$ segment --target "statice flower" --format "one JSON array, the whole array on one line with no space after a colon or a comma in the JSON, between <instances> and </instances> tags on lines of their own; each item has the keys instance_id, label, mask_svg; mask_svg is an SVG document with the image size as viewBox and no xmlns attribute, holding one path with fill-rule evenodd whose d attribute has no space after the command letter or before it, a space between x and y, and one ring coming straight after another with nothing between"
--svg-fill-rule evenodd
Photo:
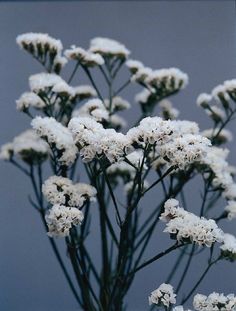
<instances>
[{"instance_id":1,"label":"statice flower","mask_svg":"<svg viewBox=\"0 0 236 311\"><path fill-rule=\"evenodd\" d=\"M56 148L60 153L59 161L63 164L68 165L72 164L75 161L77 153L77 149L74 143L72 135L70 131L60 123L55 120L54 118L50 117L40 117L38 116L32 120L31 124L38 136L45 139L52 148Z\"/></svg>"},{"instance_id":2,"label":"statice flower","mask_svg":"<svg viewBox=\"0 0 236 311\"><path fill-rule=\"evenodd\" d=\"M225 208L226 213L227 211L227 216L229 220L235 219L236 217L236 201L232 200L230 200L227 202L227 206Z\"/></svg>"},{"instance_id":3,"label":"statice flower","mask_svg":"<svg viewBox=\"0 0 236 311\"><path fill-rule=\"evenodd\" d=\"M89 67L99 66L104 64L104 60L102 56L96 53L90 52L92 51L87 51L80 47L75 47L77 46L72 45L71 48L66 50L65 52L65 56L69 59L78 61L81 65Z\"/></svg>"},{"instance_id":4,"label":"statice flower","mask_svg":"<svg viewBox=\"0 0 236 311\"><path fill-rule=\"evenodd\" d=\"M24 49L30 52L37 53L44 53L48 51L51 53L55 53L56 54L60 53L63 47L61 41L53 38L48 35L49 34L39 33L26 33L18 36L17 35L16 41L19 46Z\"/></svg>"},{"instance_id":5,"label":"statice flower","mask_svg":"<svg viewBox=\"0 0 236 311\"><path fill-rule=\"evenodd\" d=\"M211 144L208 139L199 135L185 134L184 136L175 138L174 140L169 142L165 144L160 147L160 154L171 166L175 166L181 169L185 169L188 166L193 163L200 162L205 156L208 150L208 148Z\"/></svg>"},{"instance_id":6,"label":"statice flower","mask_svg":"<svg viewBox=\"0 0 236 311\"><path fill-rule=\"evenodd\" d=\"M118 131L122 128L127 127L127 123L125 119L122 117L116 114L110 116L110 121L109 119L110 125L111 127Z\"/></svg>"},{"instance_id":7,"label":"statice flower","mask_svg":"<svg viewBox=\"0 0 236 311\"><path fill-rule=\"evenodd\" d=\"M176 295L172 286L173 285L162 283L156 290L152 291L148 299L149 299L149 305L155 304L156 305L160 307L169 307L174 304L176 303Z\"/></svg>"},{"instance_id":8,"label":"statice flower","mask_svg":"<svg viewBox=\"0 0 236 311\"><path fill-rule=\"evenodd\" d=\"M69 235L70 229L74 226L80 225L82 222L84 217L82 212L78 209L74 207L70 207L56 204L50 209L48 213L45 217L48 228L48 235L51 237L64 237Z\"/></svg>"},{"instance_id":9,"label":"statice flower","mask_svg":"<svg viewBox=\"0 0 236 311\"><path fill-rule=\"evenodd\" d=\"M157 117L145 117L140 123L137 127L132 128L128 131L127 136L134 142L141 144L145 143L161 145L167 143L171 138L172 133L173 135L174 128L171 122L171 121L162 120L161 118Z\"/></svg>"},{"instance_id":10,"label":"statice flower","mask_svg":"<svg viewBox=\"0 0 236 311\"><path fill-rule=\"evenodd\" d=\"M167 222L164 232L168 232L171 236L179 241L183 242L187 241L190 242L195 243L201 246L206 245L204 246L210 247L216 242L223 243L223 230L219 229L215 221L211 219L209 221L203 217L199 217L187 211L180 207L177 200L170 199L166 202L164 206L164 211L161 215L160 220Z\"/></svg>"},{"instance_id":11,"label":"statice flower","mask_svg":"<svg viewBox=\"0 0 236 311\"><path fill-rule=\"evenodd\" d=\"M112 111L113 113L118 111L125 110L130 108L130 103L126 100L119 96L114 96L116 97L113 97L111 102L110 104L110 100L106 99L105 100L104 102L105 106L107 109Z\"/></svg>"},{"instance_id":12,"label":"statice flower","mask_svg":"<svg viewBox=\"0 0 236 311\"><path fill-rule=\"evenodd\" d=\"M229 94L229 95L235 102L236 96L236 79L231 79L233 80L228 80L224 82L225 91Z\"/></svg>"},{"instance_id":13,"label":"statice flower","mask_svg":"<svg viewBox=\"0 0 236 311\"><path fill-rule=\"evenodd\" d=\"M90 99L89 101L85 103L82 107L75 110L74 109L73 116L74 117L90 117L94 119L99 122L103 121L104 120L108 120L109 118L109 114L105 107L103 103L100 99Z\"/></svg>"},{"instance_id":14,"label":"statice flower","mask_svg":"<svg viewBox=\"0 0 236 311\"><path fill-rule=\"evenodd\" d=\"M233 293L226 296L225 295L221 293L221 294L214 292L207 296L200 294L198 294L194 296L193 305L196 310L197 311L235 311L236 309L236 298Z\"/></svg>"},{"instance_id":15,"label":"statice flower","mask_svg":"<svg viewBox=\"0 0 236 311\"><path fill-rule=\"evenodd\" d=\"M217 106L216 105L212 105L208 108L210 109L206 109L206 113L211 117L213 121L217 122L217 123L225 119L226 115L225 116L225 111Z\"/></svg>"},{"instance_id":16,"label":"statice flower","mask_svg":"<svg viewBox=\"0 0 236 311\"><path fill-rule=\"evenodd\" d=\"M192 121L184 120L172 120L172 124L174 127L174 133L175 137L182 136L186 134L198 135L199 133L199 127L197 123Z\"/></svg>"},{"instance_id":17,"label":"statice flower","mask_svg":"<svg viewBox=\"0 0 236 311\"><path fill-rule=\"evenodd\" d=\"M217 127L215 128L207 129L201 132L201 135L208 138L209 139L214 143L218 145L225 143L230 142L233 140L233 136L232 132L226 129L221 129Z\"/></svg>"},{"instance_id":18,"label":"statice flower","mask_svg":"<svg viewBox=\"0 0 236 311\"><path fill-rule=\"evenodd\" d=\"M36 93L45 92L46 92L52 88L59 83L64 82L64 80L59 76L55 74L47 73L44 72L36 74L30 76L29 79L29 83L31 91Z\"/></svg>"},{"instance_id":19,"label":"statice flower","mask_svg":"<svg viewBox=\"0 0 236 311\"><path fill-rule=\"evenodd\" d=\"M16 41L19 46L31 54L37 59L45 66L47 66L49 71L53 70L54 72L59 73L61 69L66 63L67 61L61 54L63 47L61 41L52 37L47 34L43 33L26 33L21 35L17 36Z\"/></svg>"},{"instance_id":20,"label":"statice flower","mask_svg":"<svg viewBox=\"0 0 236 311\"><path fill-rule=\"evenodd\" d=\"M197 98L196 102L198 106L203 108L207 108L209 107L209 103L210 103L212 99L212 95L205 93L201 93Z\"/></svg>"},{"instance_id":21,"label":"statice flower","mask_svg":"<svg viewBox=\"0 0 236 311\"><path fill-rule=\"evenodd\" d=\"M229 259L231 261L235 261L236 259L236 237L233 235L224 233L224 238L223 245L220 247L221 251L221 255L227 259Z\"/></svg>"},{"instance_id":22,"label":"statice flower","mask_svg":"<svg viewBox=\"0 0 236 311\"><path fill-rule=\"evenodd\" d=\"M104 156L112 163L121 160L130 146L130 142L129 138L125 135L117 132L113 129L104 129L103 126L92 119L87 117L78 117L76 118L72 118L68 126L72 133L75 141L80 151L80 154L84 161L90 161L94 159L96 155L99 156Z\"/></svg>"},{"instance_id":23,"label":"statice flower","mask_svg":"<svg viewBox=\"0 0 236 311\"><path fill-rule=\"evenodd\" d=\"M74 95L75 99L82 100L97 96L97 92L96 91L92 86L88 85L81 85L73 88L74 90Z\"/></svg>"},{"instance_id":24,"label":"statice flower","mask_svg":"<svg viewBox=\"0 0 236 311\"><path fill-rule=\"evenodd\" d=\"M90 48L89 50L94 53L98 53L105 57L115 57L123 59L123 58L127 58L130 53L130 52L124 45L119 42L112 39L105 38L101 37L96 37L90 41Z\"/></svg>"},{"instance_id":25,"label":"statice flower","mask_svg":"<svg viewBox=\"0 0 236 311\"><path fill-rule=\"evenodd\" d=\"M228 108L229 103L228 102L230 101L230 97L227 92L227 90L225 86L226 85L219 85L215 87L212 91L212 95L215 100L219 102L223 103L224 107Z\"/></svg>"},{"instance_id":26,"label":"statice flower","mask_svg":"<svg viewBox=\"0 0 236 311\"><path fill-rule=\"evenodd\" d=\"M128 68L132 74L134 74L140 69L144 67L143 63L137 60L130 59L125 62L127 63L125 63Z\"/></svg>"},{"instance_id":27,"label":"statice flower","mask_svg":"<svg viewBox=\"0 0 236 311\"><path fill-rule=\"evenodd\" d=\"M145 88L146 89L144 89L140 92L136 94L135 99L136 102L142 104L140 105L144 105L148 103L149 103L149 102L153 95L153 93L149 90Z\"/></svg>"},{"instance_id":28,"label":"statice flower","mask_svg":"<svg viewBox=\"0 0 236 311\"><path fill-rule=\"evenodd\" d=\"M153 71L146 79L146 83L152 87L154 87L158 92L162 91L163 92L168 92L166 93L178 91L181 89L185 88L188 83L188 76L180 70L177 68L169 68L167 69L162 69Z\"/></svg>"},{"instance_id":29,"label":"statice flower","mask_svg":"<svg viewBox=\"0 0 236 311\"><path fill-rule=\"evenodd\" d=\"M81 207L85 201L89 200L94 201L97 192L95 188L90 185L82 183L78 183L74 184L70 179L64 177L58 176L51 176L46 180L42 186L42 191L47 201L53 205L57 204L64 205L72 207Z\"/></svg>"},{"instance_id":30,"label":"statice flower","mask_svg":"<svg viewBox=\"0 0 236 311\"><path fill-rule=\"evenodd\" d=\"M152 73L153 73L153 70L151 68L147 67L141 67L135 72L136 73L132 75L131 80L133 82L142 83L140 84L145 84L148 78L150 78Z\"/></svg>"},{"instance_id":31,"label":"statice flower","mask_svg":"<svg viewBox=\"0 0 236 311\"><path fill-rule=\"evenodd\" d=\"M37 136L33 130L30 129L23 132L19 135L14 138L13 142L9 144L3 145L0 157L5 160L10 160L13 155L18 157L25 162L29 164L37 164L42 162L47 159L48 151L48 147L47 143Z\"/></svg>"},{"instance_id":32,"label":"statice flower","mask_svg":"<svg viewBox=\"0 0 236 311\"><path fill-rule=\"evenodd\" d=\"M41 109L45 107L46 105L44 101L36 94L32 92L24 92L16 102L16 106L19 111L26 111L31 107L35 108L36 109Z\"/></svg>"},{"instance_id":33,"label":"statice flower","mask_svg":"<svg viewBox=\"0 0 236 311\"><path fill-rule=\"evenodd\" d=\"M159 105L161 109L161 113L162 117L166 120L172 120L176 119L179 115L179 110L173 107L172 103L168 100L162 100Z\"/></svg>"}]
</instances>

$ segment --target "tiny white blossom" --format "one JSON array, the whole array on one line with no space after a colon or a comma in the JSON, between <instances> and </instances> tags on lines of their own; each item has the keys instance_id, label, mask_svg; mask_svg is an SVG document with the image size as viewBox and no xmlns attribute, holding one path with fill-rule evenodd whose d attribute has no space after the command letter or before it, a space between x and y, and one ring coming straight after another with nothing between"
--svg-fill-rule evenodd
<instances>
[{"instance_id":1,"label":"tiny white blossom","mask_svg":"<svg viewBox=\"0 0 236 311\"><path fill-rule=\"evenodd\" d=\"M227 211L227 216L229 220L235 219L236 217L236 201L232 200L230 200L227 202L227 206L225 208L226 213Z\"/></svg>"},{"instance_id":2,"label":"tiny white blossom","mask_svg":"<svg viewBox=\"0 0 236 311\"><path fill-rule=\"evenodd\" d=\"M222 255L223 256L228 259L232 261L236 260L236 238L235 236L231 234L226 234L225 232L224 236L223 245L220 247Z\"/></svg>"},{"instance_id":3,"label":"tiny white blossom","mask_svg":"<svg viewBox=\"0 0 236 311\"><path fill-rule=\"evenodd\" d=\"M119 42L112 39L105 38L101 37L96 37L90 41L90 51L96 53L98 53L104 56L109 56L116 57L127 58L130 53L130 52L124 45Z\"/></svg>"},{"instance_id":4,"label":"tiny white blossom","mask_svg":"<svg viewBox=\"0 0 236 311\"><path fill-rule=\"evenodd\" d=\"M135 74L139 69L144 67L143 63L137 60L130 59L126 61L126 65L130 71L131 73Z\"/></svg>"},{"instance_id":5,"label":"tiny white blossom","mask_svg":"<svg viewBox=\"0 0 236 311\"><path fill-rule=\"evenodd\" d=\"M214 292L207 296L200 294L198 294L194 296L193 305L196 310L197 311L235 311L236 309L236 297L232 294L230 294L226 296L225 295L221 293L221 294Z\"/></svg>"},{"instance_id":6,"label":"tiny white blossom","mask_svg":"<svg viewBox=\"0 0 236 311\"><path fill-rule=\"evenodd\" d=\"M73 163L76 158L77 153L77 149L74 143L72 135L70 131L60 123L55 120L54 118L50 117L45 117L43 118L38 116L32 120L31 124L38 136L45 139L48 143L51 146L55 145L57 149L61 151L62 153L59 159L59 161L65 164L65 165L69 165Z\"/></svg>"},{"instance_id":7,"label":"tiny white blossom","mask_svg":"<svg viewBox=\"0 0 236 311\"><path fill-rule=\"evenodd\" d=\"M201 246L204 245L208 247L212 246L216 242L223 243L223 231L219 228L214 220L210 219L208 220L203 217L199 217L187 211L180 207L177 200L170 199L166 202L164 206L165 209L160 218L163 221L167 221L166 227L163 231L169 233L179 241L183 241L188 240Z\"/></svg>"},{"instance_id":8,"label":"tiny white blossom","mask_svg":"<svg viewBox=\"0 0 236 311\"><path fill-rule=\"evenodd\" d=\"M155 304L156 305L162 307L160 306L168 307L176 303L176 295L172 286L173 285L162 283L156 290L152 291L148 299L149 299L149 305Z\"/></svg>"},{"instance_id":9,"label":"tiny white blossom","mask_svg":"<svg viewBox=\"0 0 236 311\"><path fill-rule=\"evenodd\" d=\"M72 227L73 225L76 226L81 224L83 220L84 217L82 212L78 209L74 207L70 207L56 204L50 209L48 213L45 217L48 228L48 235L51 237L64 237L69 235L69 231Z\"/></svg>"},{"instance_id":10,"label":"tiny white blossom","mask_svg":"<svg viewBox=\"0 0 236 311\"><path fill-rule=\"evenodd\" d=\"M41 109L45 107L46 105L44 101L36 94L32 92L26 92L22 94L18 100L16 100L16 105L18 110L22 111L26 110L31 107L33 107L37 109Z\"/></svg>"},{"instance_id":11,"label":"tiny white blossom","mask_svg":"<svg viewBox=\"0 0 236 311\"><path fill-rule=\"evenodd\" d=\"M92 67L102 65L104 64L104 60L102 56L96 53L93 53L89 51L87 51L80 47L72 46L71 47L71 48L66 50L65 52L65 56L69 59L76 60L78 61L84 66Z\"/></svg>"},{"instance_id":12,"label":"tiny white blossom","mask_svg":"<svg viewBox=\"0 0 236 311\"><path fill-rule=\"evenodd\" d=\"M213 97L209 94L205 93L201 93L197 98L196 102L199 107L200 107L200 106L204 108L208 107L210 102L211 102L212 98Z\"/></svg>"}]
</instances>

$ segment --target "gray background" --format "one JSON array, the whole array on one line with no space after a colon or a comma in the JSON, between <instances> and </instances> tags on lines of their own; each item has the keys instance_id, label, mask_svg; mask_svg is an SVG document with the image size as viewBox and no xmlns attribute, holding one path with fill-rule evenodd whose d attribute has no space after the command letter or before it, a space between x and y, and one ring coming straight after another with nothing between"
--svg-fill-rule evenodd
<instances>
[{"instance_id":1,"label":"gray background","mask_svg":"<svg viewBox=\"0 0 236 311\"><path fill-rule=\"evenodd\" d=\"M90 39L96 36L107 36L121 41L133 52L132 56L143 61L146 65L156 68L177 66L190 75L190 83L187 89L172 100L181 111L181 118L199 121L201 128L209 127L208 120L201 110L195 106L195 99L200 92L207 91L224 80L235 77L236 72L235 27L235 16L234 1L217 1L133 2L84 2L0 3L0 75L1 79L0 88L0 144L10 140L18 133L27 128L29 120L15 111L15 101L23 91L28 89L28 76L42 69L25 53L19 51L14 39L18 34L29 31L46 32L62 40L65 47L73 43L87 48ZM30 185L20 173L6 163L0 163L1 185L0 189L1 205L0 230L0 311L71 311L76 310L75 302L68 289L58 265L53 256L38 216L27 202L27 194L30 190ZM129 305L128 310L147 310L147 294L164 281L174 256L153 265L137 275L135 283L127 298ZM235 291L235 265L224 263L214 268L201 286L200 291L208 294L214 290L227 293ZM188 197L190 209L196 209L199 192L194 185L189 185ZM194 263L185 288L189 286L202 270L202 261L197 259ZM149 252L149 256L166 247L155 240ZM131 87L123 94L132 102L135 89ZM95 239L91 240L93 256L100 252ZM146 201L143 208L148 208L151 201L158 200L158 196L152 196L152 200ZM236 233L234 224L226 224L226 229ZM230 158L235 165L235 147L231 146L232 152ZM126 115L130 121L134 118L133 109ZM236 132L235 128L231 123L231 129ZM80 83L82 79L74 82Z\"/></svg>"}]
</instances>

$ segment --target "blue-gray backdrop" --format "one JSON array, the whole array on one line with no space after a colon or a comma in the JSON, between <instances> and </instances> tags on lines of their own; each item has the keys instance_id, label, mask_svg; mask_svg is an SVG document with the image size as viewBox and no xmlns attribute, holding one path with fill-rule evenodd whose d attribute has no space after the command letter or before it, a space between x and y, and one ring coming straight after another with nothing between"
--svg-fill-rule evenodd
<instances>
[{"instance_id":1,"label":"blue-gray backdrop","mask_svg":"<svg viewBox=\"0 0 236 311\"><path fill-rule=\"evenodd\" d=\"M15 37L22 32L46 32L62 40L65 47L74 44L87 47L90 39L96 36L106 36L122 41L133 53L133 57L141 60L147 65L154 68L177 66L190 75L190 83L187 89L173 99L176 107L181 110L181 117L200 122L201 128L209 127L209 122L205 115L195 104L195 99L200 92L207 91L224 80L234 78L236 74L235 23L235 1L169 1L151 2L147 1L77 2L61 1L63 2L4 2L0 3L0 134L0 144L11 140L15 135L29 126L29 119L15 111L15 101L23 91L28 89L28 76L41 70L40 66L33 61L26 53L20 52L15 43ZM30 190L30 185L20 173L6 163L0 163L1 185L0 189L1 205L0 230L0 311L77 311L75 302L65 282L64 278L52 253L38 216L27 201L27 194ZM150 291L156 288L164 280L174 256L154 264L138 275L134 285L127 298L129 305L128 310L147 310L147 297ZM235 290L236 266L225 262L214 268L200 287L200 292L223 291L227 293ZM186 289L197 277L203 268L201 259L195 259L185 286ZM199 190L195 185L188 188L188 197L190 209L195 210L199 201ZM154 240L148 255L154 254L165 246ZM134 89L132 87L123 93L131 102L133 101ZM99 252L99 244L94 240L91 241L93 255ZM230 224L226 222L225 228L236 234L235 223ZM231 146L232 152L230 159L235 165L235 146ZM133 108L125 115L129 120L133 120ZM159 200L153 192L152 201ZM143 207L148 208L151 198ZM235 127L231 124L230 128L236 133Z\"/></svg>"}]
</instances>

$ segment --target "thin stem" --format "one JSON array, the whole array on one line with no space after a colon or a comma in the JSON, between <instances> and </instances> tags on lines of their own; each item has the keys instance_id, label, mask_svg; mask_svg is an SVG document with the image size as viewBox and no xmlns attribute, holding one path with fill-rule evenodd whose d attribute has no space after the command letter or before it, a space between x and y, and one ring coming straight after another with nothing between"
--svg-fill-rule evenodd
<instances>
[{"instance_id":1,"label":"thin stem","mask_svg":"<svg viewBox=\"0 0 236 311\"><path fill-rule=\"evenodd\" d=\"M119 87L117 91L114 92L114 96L116 96L128 86L131 82L130 78L129 80L127 80L124 84Z\"/></svg>"},{"instance_id":2,"label":"thin stem","mask_svg":"<svg viewBox=\"0 0 236 311\"><path fill-rule=\"evenodd\" d=\"M159 259L176 249L183 246L184 245L186 244L176 244L178 243L175 244L166 250L156 255L150 259L146 261L142 264L136 268L132 271L131 272L130 274L134 274L138 271L149 265Z\"/></svg>"},{"instance_id":3,"label":"thin stem","mask_svg":"<svg viewBox=\"0 0 236 311\"><path fill-rule=\"evenodd\" d=\"M76 72L80 65L79 60L76 65L69 78L67 83L70 84L74 77Z\"/></svg>"},{"instance_id":4,"label":"thin stem","mask_svg":"<svg viewBox=\"0 0 236 311\"><path fill-rule=\"evenodd\" d=\"M98 96L102 101L103 103L104 101L104 100L94 81L92 76L88 68L84 66L82 66L83 69L87 75L91 83L96 91Z\"/></svg>"}]
</instances>

